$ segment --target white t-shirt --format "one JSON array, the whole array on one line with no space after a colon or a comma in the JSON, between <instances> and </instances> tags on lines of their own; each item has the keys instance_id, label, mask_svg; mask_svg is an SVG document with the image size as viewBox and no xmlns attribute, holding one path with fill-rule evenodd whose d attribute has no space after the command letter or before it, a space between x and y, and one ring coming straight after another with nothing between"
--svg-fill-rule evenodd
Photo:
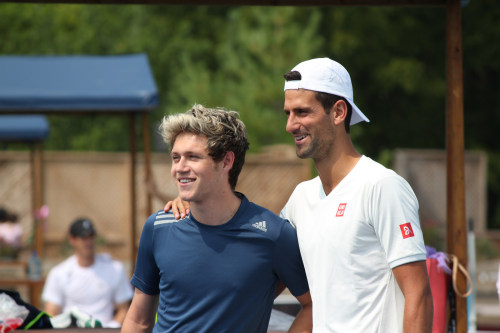
<instances>
[{"instance_id":1,"label":"white t-shirt","mask_svg":"<svg viewBox=\"0 0 500 333\"><path fill-rule=\"evenodd\" d=\"M404 307L404 298L391 269L402 264L427 259L418 214L418 202L409 184L394 172L363 156L350 173L326 196L319 177L302 183L297 186L281 213L282 217L289 219L296 229L313 301L313 332L370 332L389 333L401 332Z\"/></svg>"},{"instance_id":2,"label":"white t-shirt","mask_svg":"<svg viewBox=\"0 0 500 333\"><path fill-rule=\"evenodd\" d=\"M124 271L123 265L118 261L114 260L107 254L97 254L96 259L93 265L89 267L79 267L75 254L53 268L48 274L42 295L43 301L53 303L62 307L62 312L69 311L73 306L90 315L94 318L100 320L103 326L114 326L113 320L114 305L118 304L131 300L133 296L133 289Z\"/></svg>"}]
</instances>

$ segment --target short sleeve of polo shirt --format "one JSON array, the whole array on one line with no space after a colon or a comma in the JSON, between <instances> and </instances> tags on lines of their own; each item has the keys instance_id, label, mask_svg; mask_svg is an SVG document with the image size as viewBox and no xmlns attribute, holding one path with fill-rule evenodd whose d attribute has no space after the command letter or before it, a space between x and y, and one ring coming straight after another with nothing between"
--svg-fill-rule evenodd
<instances>
[{"instance_id":1,"label":"short sleeve of polo shirt","mask_svg":"<svg viewBox=\"0 0 500 333\"><path fill-rule=\"evenodd\" d=\"M299 296L309 291L308 283L297 239L296 231L287 220L282 226L280 234L277 240L274 255L274 269L279 278L287 287L294 296Z\"/></svg>"},{"instance_id":2,"label":"short sleeve of polo shirt","mask_svg":"<svg viewBox=\"0 0 500 333\"><path fill-rule=\"evenodd\" d=\"M407 263L426 259L426 252L419 220L418 211L418 201L413 191L405 179L395 174L384 177L376 182L373 186L369 209L374 229L380 240L382 246L385 251L389 265L392 268Z\"/></svg>"},{"instance_id":3,"label":"short sleeve of polo shirt","mask_svg":"<svg viewBox=\"0 0 500 333\"><path fill-rule=\"evenodd\" d=\"M134 274L131 279L131 284L138 289L149 295L155 295L159 294L159 278L160 280L159 271L154 256L154 245L153 241L154 229L154 224L157 213L155 213L148 218L143 228L140 240Z\"/></svg>"}]
</instances>

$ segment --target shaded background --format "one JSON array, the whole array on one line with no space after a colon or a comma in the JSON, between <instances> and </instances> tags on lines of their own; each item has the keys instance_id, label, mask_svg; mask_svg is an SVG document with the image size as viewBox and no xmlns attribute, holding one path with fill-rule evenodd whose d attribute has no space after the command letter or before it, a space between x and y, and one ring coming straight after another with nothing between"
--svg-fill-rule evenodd
<instances>
[{"instance_id":1,"label":"shaded background","mask_svg":"<svg viewBox=\"0 0 500 333\"><path fill-rule=\"evenodd\" d=\"M262 146L278 143L292 143L284 129L282 75L299 62L308 58L327 56L342 62L351 74L356 102L370 119L372 123L353 126L353 140L360 151L387 165L391 165L394 148L445 149L445 9L440 7L289 7L97 5L1 3L0 8L1 55L113 54L144 53L148 55L159 90L161 104L151 117L151 131L155 133L158 120L165 114L183 111L196 102L211 106L225 106L239 111L248 128L252 151L257 152ZM496 132L500 116L500 23L500 7L497 0L472 0L463 9L463 38L465 149L486 150L488 157L488 227L500 229L500 144ZM49 150L75 150L126 151L128 143L126 119L102 116L82 118L50 116L51 134L44 147ZM158 140L152 144L155 150L165 149Z\"/></svg>"}]
</instances>

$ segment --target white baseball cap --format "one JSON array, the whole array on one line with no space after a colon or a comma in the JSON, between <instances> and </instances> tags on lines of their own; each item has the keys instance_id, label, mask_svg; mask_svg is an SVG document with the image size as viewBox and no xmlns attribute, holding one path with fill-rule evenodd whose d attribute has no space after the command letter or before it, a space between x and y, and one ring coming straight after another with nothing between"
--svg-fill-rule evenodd
<instances>
[{"instance_id":1,"label":"white baseball cap","mask_svg":"<svg viewBox=\"0 0 500 333\"><path fill-rule=\"evenodd\" d=\"M325 57L312 59L302 62L295 66L291 71L297 71L302 75L300 80L285 81L284 90L297 89L304 89L336 95L345 98L350 104L353 110L351 118L350 126L362 121L370 122L369 120L353 102L353 90L350 75L342 65L335 61Z\"/></svg>"}]
</instances>

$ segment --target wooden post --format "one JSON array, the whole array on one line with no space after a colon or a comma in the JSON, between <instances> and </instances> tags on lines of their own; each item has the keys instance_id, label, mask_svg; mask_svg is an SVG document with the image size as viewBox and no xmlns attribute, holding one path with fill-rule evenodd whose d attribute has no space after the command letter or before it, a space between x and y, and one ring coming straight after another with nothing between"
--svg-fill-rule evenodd
<instances>
[{"instance_id":1,"label":"wooden post","mask_svg":"<svg viewBox=\"0 0 500 333\"><path fill-rule=\"evenodd\" d=\"M467 232L465 212L465 184L464 139L463 94L462 45L461 14L460 0L447 0L446 7L446 78L447 82L446 103L446 138L447 160L447 252L456 255L463 266L467 268ZM466 333L468 328L467 319L467 299L457 296L456 301L457 333ZM462 293L466 291L466 282L463 275L458 274L457 286Z\"/></svg>"},{"instance_id":2,"label":"wooden post","mask_svg":"<svg viewBox=\"0 0 500 333\"><path fill-rule=\"evenodd\" d=\"M34 220L33 228L33 245L32 249L36 251L39 257L43 258L43 219L36 216L36 212L39 211L43 204L43 163L42 142L34 142L31 147L31 152L32 194L32 216Z\"/></svg>"},{"instance_id":3,"label":"wooden post","mask_svg":"<svg viewBox=\"0 0 500 333\"><path fill-rule=\"evenodd\" d=\"M130 127L129 137L130 163L130 175L129 179L130 189L130 203L129 201L130 211L131 230L130 234L131 250L130 256L131 254L131 272L135 271L134 270L137 252L136 231L136 163L136 127L135 125L136 113L132 112L129 117Z\"/></svg>"},{"instance_id":4,"label":"wooden post","mask_svg":"<svg viewBox=\"0 0 500 333\"><path fill-rule=\"evenodd\" d=\"M152 180L151 159L150 157L151 153L150 144L149 121L149 115L147 111L142 113L143 136L144 156L144 161L145 177L146 187ZM150 192L146 189L146 219L152 212L152 197Z\"/></svg>"}]
</instances>

